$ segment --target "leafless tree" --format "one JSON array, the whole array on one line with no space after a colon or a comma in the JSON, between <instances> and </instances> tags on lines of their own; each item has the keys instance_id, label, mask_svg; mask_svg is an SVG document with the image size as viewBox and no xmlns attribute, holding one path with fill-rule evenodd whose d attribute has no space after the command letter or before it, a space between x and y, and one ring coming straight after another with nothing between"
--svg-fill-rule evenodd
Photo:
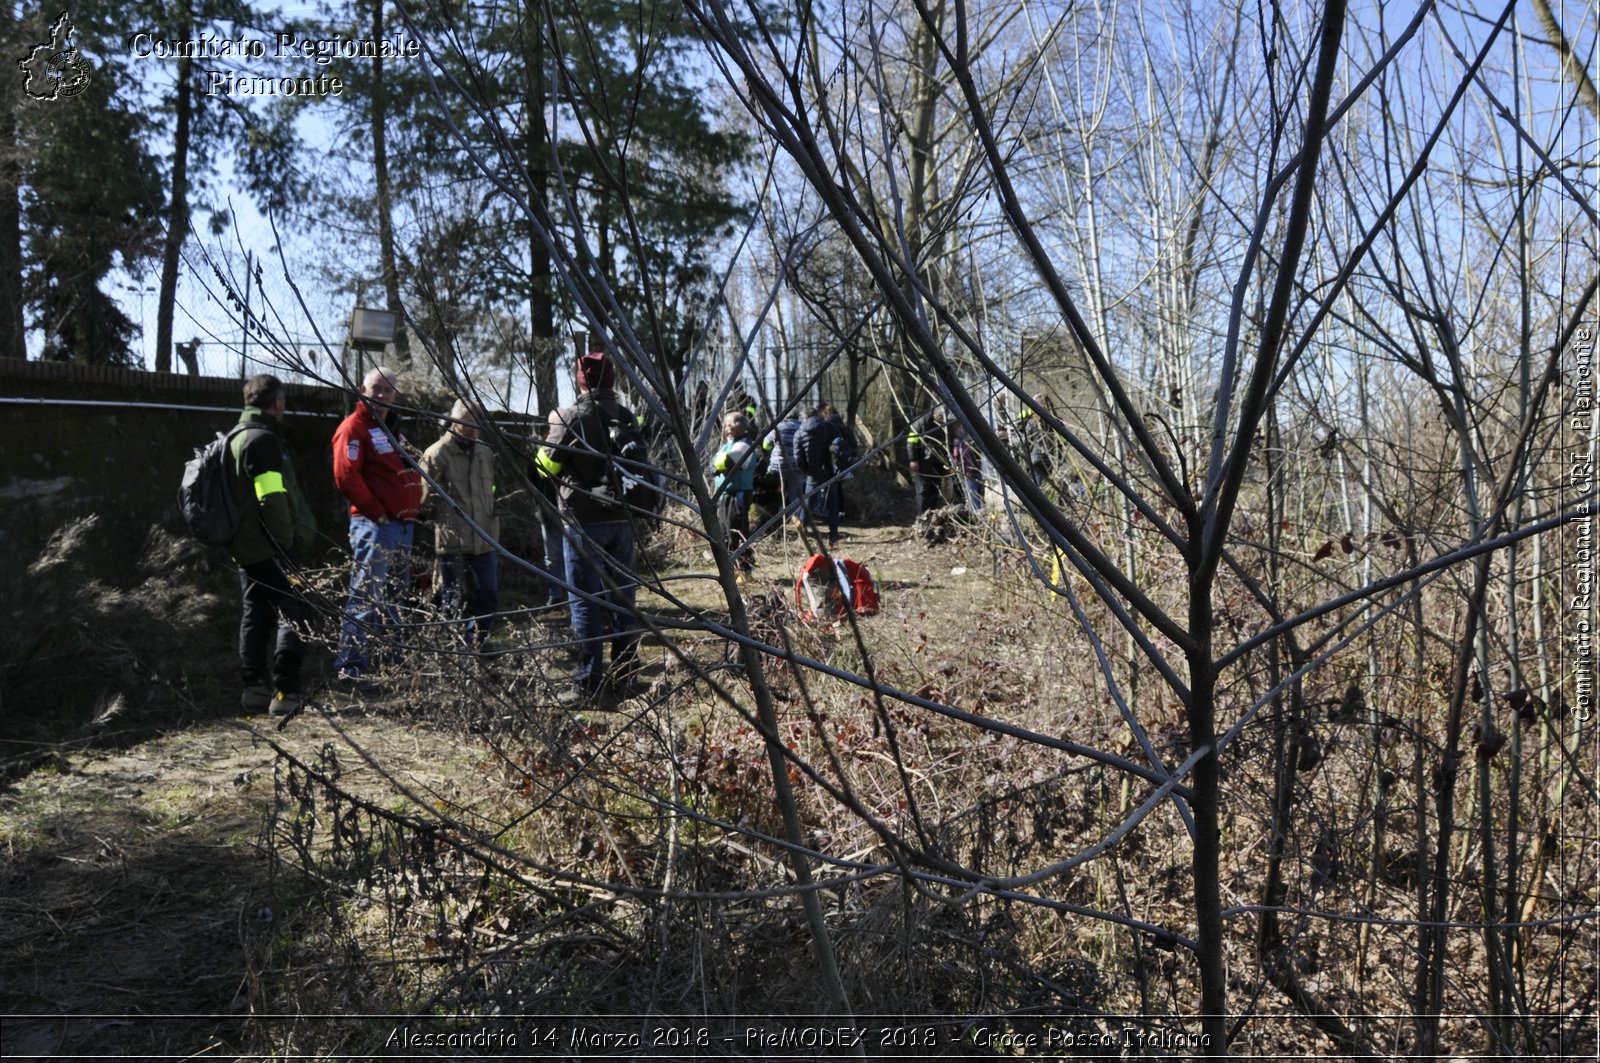
<instances>
[{"instance_id":1,"label":"leafless tree","mask_svg":"<svg viewBox=\"0 0 1600 1063\"><path fill-rule=\"evenodd\" d=\"M1510 7L1478 16L1423 5L1397 26L1385 10L1231 7L1206 21L1182 10L1023 3L975 15L962 0L805 4L781 17L763 4L686 0L717 72L766 143L767 200L735 242L722 295L728 330L713 389L723 399L746 379L782 379L781 402L794 403L835 360L870 347L895 380L885 446L901 438L919 401L945 402L988 457L1004 489L1005 534L1053 599L1094 674L1081 680L1114 707L1115 735L1083 743L1059 737L1066 706L963 708L930 686L912 691L865 626L850 626L848 665L823 660L761 600L743 593L704 469L709 440L660 352L632 330L588 243L557 231L549 211L575 193L560 165L530 177L514 138L485 115L469 149L482 178L520 206L590 334L618 358L632 392L662 425L676 475L666 521L713 562L719 610L693 609L643 563L635 575L655 597L635 619L756 734L777 816L770 832L724 821L685 798L684 735L663 700L661 730L674 762L667 781L628 793L662 817L675 848L692 826L736 830L785 861L830 1009L854 1006L823 892L892 875L907 903L967 909L998 899L1117 929L1137 952L1145 1012L1155 1015L1143 949L1181 946L1195 993L1173 989L1172 1005L1199 1013L1206 1052L1225 1055L1270 988L1347 1055L1441 1054L1444 1011L1471 1012L1494 1051L1535 1055L1551 1042L1525 978L1529 929L1590 918L1537 886L1547 828L1526 825L1530 802L1546 813L1571 786L1593 788L1556 708L1564 681L1550 591L1522 562L1559 550L1563 524L1588 501L1552 465L1570 396L1560 377L1570 340L1593 314L1593 124L1580 89L1562 97L1561 64L1535 71ZM981 847L952 842L966 816L927 808L899 728L910 719L1019 744L1067 772L1087 763L1116 800L1076 845L994 870ZM1141 919L1127 897L1123 850L1170 827L1188 842L1189 921L1180 928ZM849 686L890 742L883 768L848 764L827 741L801 747L779 702L792 698L823 734L815 694L829 684ZM1057 335L1093 394L1093 418L1063 417L989 340L1031 328ZM1305 976L1342 927L1339 950L1402 956L1415 1023L1403 1036L1377 998ZM1092 492L1037 480L997 431L995 400L1040 419ZM1497 710L1544 704L1538 778L1501 772ZM799 786L868 844L845 860L806 825ZM803 259L822 248L862 287L826 293ZM758 361L801 340L800 316L817 323L821 358ZM672 871L647 887L619 875L607 886L689 904ZM458 844L534 875L531 855L499 852L479 834ZM725 645L727 668L708 667L693 637ZM1083 904L1071 884L1090 872L1106 887ZM1391 888L1411 888L1409 917L1397 917ZM436 91L464 92L442 64ZM1482 957L1484 982L1452 962ZM1415 840L1410 855L1389 852L1396 835ZM1225 899L1243 881L1258 903Z\"/></svg>"}]
</instances>

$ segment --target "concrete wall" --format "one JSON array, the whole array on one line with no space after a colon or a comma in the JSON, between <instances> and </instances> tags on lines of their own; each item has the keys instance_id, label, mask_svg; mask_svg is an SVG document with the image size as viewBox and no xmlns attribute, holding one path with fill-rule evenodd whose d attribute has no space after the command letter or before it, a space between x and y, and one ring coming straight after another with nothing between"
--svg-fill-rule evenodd
<instances>
[{"instance_id":1,"label":"concrete wall","mask_svg":"<svg viewBox=\"0 0 1600 1063\"><path fill-rule=\"evenodd\" d=\"M242 381L0 358L0 580L31 562L56 530L73 518L97 513L95 576L113 582L140 557L150 528L157 523L182 533L175 497L182 470L196 448L236 422L242 403ZM318 521L324 551L347 549L348 507L331 482L331 437L340 420L353 408L351 398L341 390L290 384L286 419L292 460ZM503 460L497 477L505 506L501 529L507 547L519 552L536 550L537 535L524 492L518 491L522 461L510 456ZM412 414L404 429L411 442L423 449L438 438L439 426L428 419ZM495 419L511 433L527 435L529 419L499 413ZM440 395L412 399L424 408L445 410L449 401Z\"/></svg>"},{"instance_id":2,"label":"concrete wall","mask_svg":"<svg viewBox=\"0 0 1600 1063\"><path fill-rule=\"evenodd\" d=\"M242 381L0 358L0 539L4 571L29 563L55 530L74 517L98 513L96 555L106 566L94 575L114 580L117 569L130 566L140 553L151 525L181 528L175 500L181 470L195 448L235 422L242 403ZM338 390L290 385L288 425L292 458L318 518L323 540L330 547L345 540L345 507L331 484L331 436L349 407L349 398Z\"/></svg>"}]
</instances>

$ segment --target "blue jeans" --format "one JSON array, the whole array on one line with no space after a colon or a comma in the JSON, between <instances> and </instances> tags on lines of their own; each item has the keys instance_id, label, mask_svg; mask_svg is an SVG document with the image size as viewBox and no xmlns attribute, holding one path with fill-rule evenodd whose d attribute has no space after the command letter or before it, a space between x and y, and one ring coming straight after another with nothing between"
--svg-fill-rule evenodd
<instances>
[{"instance_id":1,"label":"blue jeans","mask_svg":"<svg viewBox=\"0 0 1600 1063\"><path fill-rule=\"evenodd\" d=\"M448 617L465 616L466 643L473 652L482 653L486 647L498 605L497 554L492 551L476 554L443 554L439 558L441 600Z\"/></svg>"},{"instance_id":2,"label":"blue jeans","mask_svg":"<svg viewBox=\"0 0 1600 1063\"><path fill-rule=\"evenodd\" d=\"M541 513L544 559L546 574L547 604L555 606L564 605L567 600L567 592L564 586L567 570L562 519L554 510Z\"/></svg>"},{"instance_id":3,"label":"blue jeans","mask_svg":"<svg viewBox=\"0 0 1600 1063\"><path fill-rule=\"evenodd\" d=\"M399 630L398 602L410 583L410 555L414 530L412 521L392 520L379 524L363 516L351 516L349 536L353 558L348 597L342 616L339 647L334 663L335 670L344 675L359 676L369 671L372 664L367 651L367 638L382 633L384 628Z\"/></svg>"},{"instance_id":4,"label":"blue jeans","mask_svg":"<svg viewBox=\"0 0 1600 1063\"><path fill-rule=\"evenodd\" d=\"M842 507L842 489L838 482L823 488L820 482L808 476L806 481L808 508L811 517L820 522L826 522L828 526L830 543L837 539L839 519Z\"/></svg>"},{"instance_id":5,"label":"blue jeans","mask_svg":"<svg viewBox=\"0 0 1600 1063\"><path fill-rule=\"evenodd\" d=\"M786 519L800 516L805 497L805 474L797 467L793 468L785 466L780 471L784 507L782 517Z\"/></svg>"},{"instance_id":6,"label":"blue jeans","mask_svg":"<svg viewBox=\"0 0 1600 1063\"><path fill-rule=\"evenodd\" d=\"M984 504L985 492L985 480L980 477L969 477L965 480L967 491L967 500L969 508L974 512L981 510Z\"/></svg>"},{"instance_id":7,"label":"blue jeans","mask_svg":"<svg viewBox=\"0 0 1600 1063\"><path fill-rule=\"evenodd\" d=\"M602 599L597 602L576 593L570 596L571 617L579 658L573 677L577 683L591 688L604 677L604 644L609 633L613 667L632 658L638 639L634 607L636 588L631 572L634 552L632 526L627 520L570 526L565 531L564 542L567 579L576 590Z\"/></svg>"}]
</instances>

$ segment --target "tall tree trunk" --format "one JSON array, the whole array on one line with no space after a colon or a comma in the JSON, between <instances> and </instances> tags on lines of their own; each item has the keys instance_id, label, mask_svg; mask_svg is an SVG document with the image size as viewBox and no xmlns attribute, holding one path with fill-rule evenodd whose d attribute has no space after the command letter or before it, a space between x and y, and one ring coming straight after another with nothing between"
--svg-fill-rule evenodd
<instances>
[{"instance_id":1,"label":"tall tree trunk","mask_svg":"<svg viewBox=\"0 0 1600 1063\"><path fill-rule=\"evenodd\" d=\"M394 314L397 325L394 340L395 356L400 363L408 364L410 360L409 344L404 325L392 220L392 200L389 177L386 140L387 104L383 57L375 55L372 61L373 99L371 116L373 147L373 160L380 246L380 268L387 309ZM383 0L373 0L371 33L374 41L382 40L384 35Z\"/></svg>"},{"instance_id":2,"label":"tall tree trunk","mask_svg":"<svg viewBox=\"0 0 1600 1063\"><path fill-rule=\"evenodd\" d=\"M530 229L529 250L530 259L529 294L530 326L532 341L530 353L530 373L539 409L546 412L559 406L556 366L561 350L555 334L554 298L551 256L546 242ZM525 35L528 132L527 161L534 212L551 224L548 195L551 147L545 113L548 91L545 74L545 46L539 5L529 7Z\"/></svg>"},{"instance_id":3,"label":"tall tree trunk","mask_svg":"<svg viewBox=\"0 0 1600 1063\"><path fill-rule=\"evenodd\" d=\"M163 256L158 303L154 370L165 373L172 371L173 327L174 308L181 252L189 227L188 183L187 170L192 110L192 58L185 56L178 59L175 98L175 126L171 181L171 194ZM182 12L180 40L192 37L192 19L187 3ZM191 376L195 367L190 365Z\"/></svg>"},{"instance_id":4,"label":"tall tree trunk","mask_svg":"<svg viewBox=\"0 0 1600 1063\"><path fill-rule=\"evenodd\" d=\"M1225 950L1221 913L1220 765L1217 758L1215 725L1217 676L1213 652L1214 618L1209 570L1201 568L1190 576L1189 633L1194 643L1189 655L1191 694L1186 707L1191 752L1204 748L1210 750L1195 763L1191 778L1194 796L1191 805L1195 822L1192 869L1199 950L1197 956L1201 994L1201 1031L1206 1036L1205 1054L1219 1057L1227 1054Z\"/></svg>"},{"instance_id":5,"label":"tall tree trunk","mask_svg":"<svg viewBox=\"0 0 1600 1063\"><path fill-rule=\"evenodd\" d=\"M21 209L20 204L21 166L16 105L21 93L12 93L0 107L0 357L22 358L26 357L22 287ZM18 23L10 4L0 6L0 40L13 41Z\"/></svg>"},{"instance_id":6,"label":"tall tree trunk","mask_svg":"<svg viewBox=\"0 0 1600 1063\"><path fill-rule=\"evenodd\" d=\"M904 220L906 242L909 246L908 269L918 274L936 299L938 294L937 253L924 248L928 240L927 219L937 195L938 172L933 153L938 106L943 87L938 74L939 53L931 20L942 32L944 3L940 0L932 5L926 19L916 22L913 46L914 80L912 116L906 134L910 149ZM923 405L920 375L910 368L917 363L911 345L902 338L896 345L901 360L894 377L900 399L891 409L891 424L897 454L909 465L909 446L904 441L915 418L915 412ZM913 277L907 276L901 286L909 302L920 302ZM892 245L898 242L892 230L884 235ZM892 226L892 216L885 216L881 223ZM896 324L897 333L903 332L901 324Z\"/></svg>"}]
</instances>

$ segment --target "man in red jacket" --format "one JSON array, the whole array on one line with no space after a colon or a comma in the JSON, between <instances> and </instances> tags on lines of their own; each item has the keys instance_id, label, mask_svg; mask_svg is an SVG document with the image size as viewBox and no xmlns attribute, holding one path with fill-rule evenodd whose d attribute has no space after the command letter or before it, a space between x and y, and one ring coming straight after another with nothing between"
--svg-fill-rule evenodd
<instances>
[{"instance_id":1,"label":"man in red jacket","mask_svg":"<svg viewBox=\"0 0 1600 1063\"><path fill-rule=\"evenodd\" d=\"M339 648L334 661L339 679L361 692L370 692L371 685L364 677L375 663L368 654L367 638L399 623L397 600L410 578L410 555L414 531L413 521L420 506L423 485L414 463L405 451L403 438L387 423L398 396L395 374L386 368L375 368L365 376L356 408L340 425L333 436L333 468L335 484L351 504L349 533L353 559L348 599L343 612Z\"/></svg>"}]
</instances>

